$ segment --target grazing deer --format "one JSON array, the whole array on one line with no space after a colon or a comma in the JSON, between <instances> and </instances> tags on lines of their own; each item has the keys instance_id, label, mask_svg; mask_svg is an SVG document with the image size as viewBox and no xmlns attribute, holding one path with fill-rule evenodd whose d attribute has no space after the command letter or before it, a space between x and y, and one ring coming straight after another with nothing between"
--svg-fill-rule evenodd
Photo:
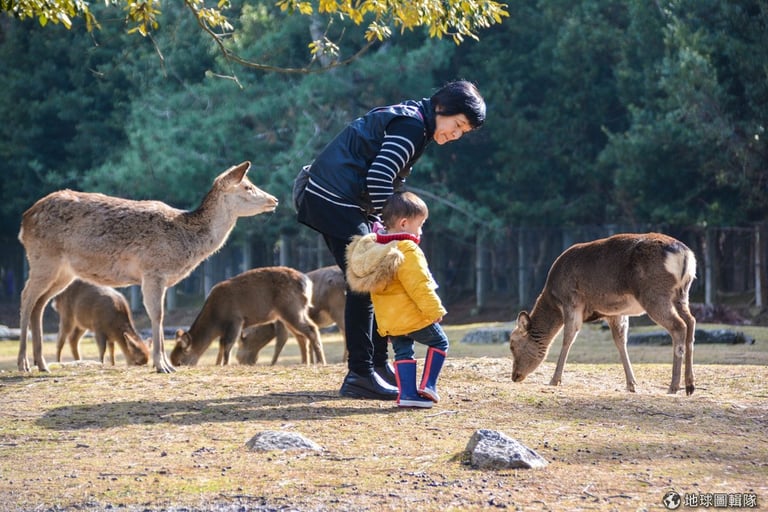
<instances>
[{"instance_id":1,"label":"grazing deer","mask_svg":"<svg viewBox=\"0 0 768 512\"><path fill-rule=\"evenodd\" d=\"M86 330L92 331L99 350L99 359L103 364L106 349L109 349L111 364L115 365L114 347L116 342L125 355L126 363L130 365L143 365L147 363L150 355L148 345L151 341L144 342L136 331L128 302L122 294L113 288L92 284L76 279L61 293L54 298L52 304L59 315L59 331L57 345L57 361L61 362L61 353L64 346L68 341L75 360L80 360L79 343Z\"/></svg>"},{"instance_id":2,"label":"grazing deer","mask_svg":"<svg viewBox=\"0 0 768 512\"><path fill-rule=\"evenodd\" d=\"M28 329L32 332L34 363L40 371L49 371L42 353L42 314L49 300L63 290L77 277L92 282L115 287L140 283L145 307L151 322L153 345L153 365L160 374L174 371L165 351L162 326L165 291L184 278L206 258L223 245L239 217L250 216L274 210L278 203L276 198L254 186L246 177L251 162L244 162L220 174L198 208L193 211L178 210L158 201L135 201L98 194L64 190L52 193L38 201L23 214L19 239L25 248L29 267L29 275L21 296L20 327L21 335L18 363L19 371L30 371L26 353Z\"/></svg>"},{"instance_id":3,"label":"grazing deer","mask_svg":"<svg viewBox=\"0 0 768 512\"><path fill-rule=\"evenodd\" d=\"M329 326L335 323L343 334L345 329L344 318L344 312L346 301L346 282L342 271L337 265L318 268L307 273L313 284L312 303L309 314L313 322L320 328ZM277 339L271 365L275 365L288 338L288 333L282 322L277 321L269 324L254 326L244 329L241 337L238 341L237 359L240 364L253 365L257 363L259 351L273 339ZM301 353L301 362L306 365L312 359L307 344L298 340Z\"/></svg>"},{"instance_id":4,"label":"grazing deer","mask_svg":"<svg viewBox=\"0 0 768 512\"><path fill-rule=\"evenodd\" d=\"M628 392L634 392L636 383L627 350L628 317L647 313L650 318L669 332L673 342L673 370L669 393L676 393L680 389L681 363L685 356L685 374L686 394L691 395L695 390L692 365L695 319L689 308L689 291L696 274L696 260L693 252L681 242L664 234L648 233L644 234L621 234L590 242L573 245L559 256L550 269L545 285L530 314L524 311L519 314L516 327L510 336L510 347L514 357L512 381L521 382L545 359L554 337L564 328L562 349L550 385L559 385L569 350L583 323L603 318L607 321L623 364Z\"/></svg>"},{"instance_id":5,"label":"grazing deer","mask_svg":"<svg viewBox=\"0 0 768 512\"><path fill-rule=\"evenodd\" d=\"M312 298L312 282L305 274L288 267L264 267L250 270L219 283L213 287L201 310L188 331L177 330L176 343L170 357L174 365L195 365L200 357L215 339L219 337L219 349L216 365L228 365L231 348L240 337L243 327L268 323L279 319L302 343L304 337L309 339L316 361L326 364L318 327L311 321L309 312Z\"/></svg>"}]
</instances>

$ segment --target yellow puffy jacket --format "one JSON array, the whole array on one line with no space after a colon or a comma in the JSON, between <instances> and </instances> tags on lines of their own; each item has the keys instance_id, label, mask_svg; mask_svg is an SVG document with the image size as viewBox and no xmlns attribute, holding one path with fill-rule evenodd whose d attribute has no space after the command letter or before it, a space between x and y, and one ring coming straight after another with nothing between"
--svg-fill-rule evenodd
<instances>
[{"instance_id":1,"label":"yellow puffy jacket","mask_svg":"<svg viewBox=\"0 0 768 512\"><path fill-rule=\"evenodd\" d=\"M435 290L438 286L429 270L425 255L416 242L417 238L406 234L398 234L382 236L372 233L367 235L354 237L346 249L347 267L347 280L352 292L370 293L379 331L382 336L407 334L419 330L436 322L444 316L447 312ZM383 243L376 238L380 240L394 240Z\"/></svg>"}]
</instances>

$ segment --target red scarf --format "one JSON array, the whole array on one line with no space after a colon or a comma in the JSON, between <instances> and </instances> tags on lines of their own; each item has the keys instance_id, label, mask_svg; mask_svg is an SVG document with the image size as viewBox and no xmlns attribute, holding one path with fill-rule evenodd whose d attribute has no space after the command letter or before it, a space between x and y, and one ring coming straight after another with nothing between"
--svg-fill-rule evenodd
<instances>
[{"instance_id":1,"label":"red scarf","mask_svg":"<svg viewBox=\"0 0 768 512\"><path fill-rule=\"evenodd\" d=\"M385 244L393 241L400 240L411 240L417 244L421 241L419 237L411 234L403 232L399 233L388 233L380 231L376 233L376 242L381 244Z\"/></svg>"}]
</instances>

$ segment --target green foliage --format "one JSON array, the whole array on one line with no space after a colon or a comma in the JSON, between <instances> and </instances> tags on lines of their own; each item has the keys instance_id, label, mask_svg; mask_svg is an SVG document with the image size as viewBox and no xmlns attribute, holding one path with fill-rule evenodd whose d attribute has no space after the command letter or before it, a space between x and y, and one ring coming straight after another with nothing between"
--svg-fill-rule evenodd
<instances>
[{"instance_id":1,"label":"green foliage","mask_svg":"<svg viewBox=\"0 0 768 512\"><path fill-rule=\"evenodd\" d=\"M659 14L656 32L664 47L655 51L655 59L645 59L635 76L645 73L648 77L632 111L630 128L622 133L613 133L600 161L614 173L616 187L616 205L611 211L622 218L684 223L735 224L765 219L765 193L767 180L765 143L761 138L768 106L765 82L768 51L765 28L768 11L765 2L682 1L670 2L668 8Z\"/></svg>"}]
</instances>

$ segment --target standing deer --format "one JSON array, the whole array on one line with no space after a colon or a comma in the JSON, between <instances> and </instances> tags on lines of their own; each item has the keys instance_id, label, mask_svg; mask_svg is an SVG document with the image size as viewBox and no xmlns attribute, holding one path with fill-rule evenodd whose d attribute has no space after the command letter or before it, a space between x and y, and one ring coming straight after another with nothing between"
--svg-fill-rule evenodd
<instances>
[{"instance_id":1,"label":"standing deer","mask_svg":"<svg viewBox=\"0 0 768 512\"><path fill-rule=\"evenodd\" d=\"M59 315L59 331L57 345L57 361L61 362L61 353L64 345L68 342L75 360L80 360L79 343L86 330L92 331L99 350L99 359L103 364L106 349L109 349L111 364L115 365L114 347L116 342L124 354L128 365L145 365L149 359L149 348L136 331L128 302L122 294L113 288L88 283L78 279L74 281L61 293L54 298L52 304Z\"/></svg>"},{"instance_id":2,"label":"standing deer","mask_svg":"<svg viewBox=\"0 0 768 512\"><path fill-rule=\"evenodd\" d=\"M307 273L313 284L312 303L309 314L313 322L320 328L329 326L335 323L343 334L345 329L344 318L344 312L346 301L346 283L343 273L337 265L318 268ZM276 344L272 359L271 365L275 365L288 338L288 333L282 322L277 321L272 323L250 327L244 330L238 342L236 357L240 364L254 365L257 361L260 350L269 343L272 339L276 338ZM301 362L306 365L311 359L307 344L298 340L301 353Z\"/></svg>"},{"instance_id":3,"label":"standing deer","mask_svg":"<svg viewBox=\"0 0 768 512\"><path fill-rule=\"evenodd\" d=\"M254 186L246 176L251 163L246 161L220 174L198 208L193 211L178 210L158 201L138 201L112 197L101 194L61 190L42 198L24 213L18 238L25 248L29 267L29 275L21 296L20 327L21 335L18 363L19 371L30 371L26 353L28 331L31 327L34 363L40 371L49 371L42 353L42 314L49 300L63 290L77 277L92 282L115 287L140 283L145 307L151 322L153 345L153 366L160 374L174 371L165 351L162 326L164 310L163 306L166 290L184 278L206 258L223 245L239 217L250 216L274 210L278 203L276 198Z\"/></svg>"},{"instance_id":4,"label":"standing deer","mask_svg":"<svg viewBox=\"0 0 768 512\"><path fill-rule=\"evenodd\" d=\"M550 269L545 285L530 314L524 311L519 314L516 327L510 336L510 347L514 357L512 381L521 382L545 360L554 337L564 328L562 349L550 385L559 385L569 350L583 323L603 318L609 325L624 368L627 390L634 393L636 382L627 351L628 317L646 314L670 333L673 343L673 370L669 393L674 394L680 389L681 365L684 356L686 394L691 395L695 390L692 363L695 320L689 309L689 291L696 274L696 260L693 252L681 242L664 234L648 233L644 234L621 234L590 242L573 245L559 256Z\"/></svg>"},{"instance_id":5,"label":"standing deer","mask_svg":"<svg viewBox=\"0 0 768 512\"><path fill-rule=\"evenodd\" d=\"M215 339L219 337L219 349L216 365L228 365L231 348L240 337L243 327L268 323L279 319L303 344L303 338L309 338L316 362L326 363L318 328L312 321L309 313L312 297L312 282L305 274L288 267L265 267L247 271L219 283L213 287L201 310L188 331L177 331L176 344L171 354L171 362L176 365L196 365L200 357Z\"/></svg>"}]
</instances>

